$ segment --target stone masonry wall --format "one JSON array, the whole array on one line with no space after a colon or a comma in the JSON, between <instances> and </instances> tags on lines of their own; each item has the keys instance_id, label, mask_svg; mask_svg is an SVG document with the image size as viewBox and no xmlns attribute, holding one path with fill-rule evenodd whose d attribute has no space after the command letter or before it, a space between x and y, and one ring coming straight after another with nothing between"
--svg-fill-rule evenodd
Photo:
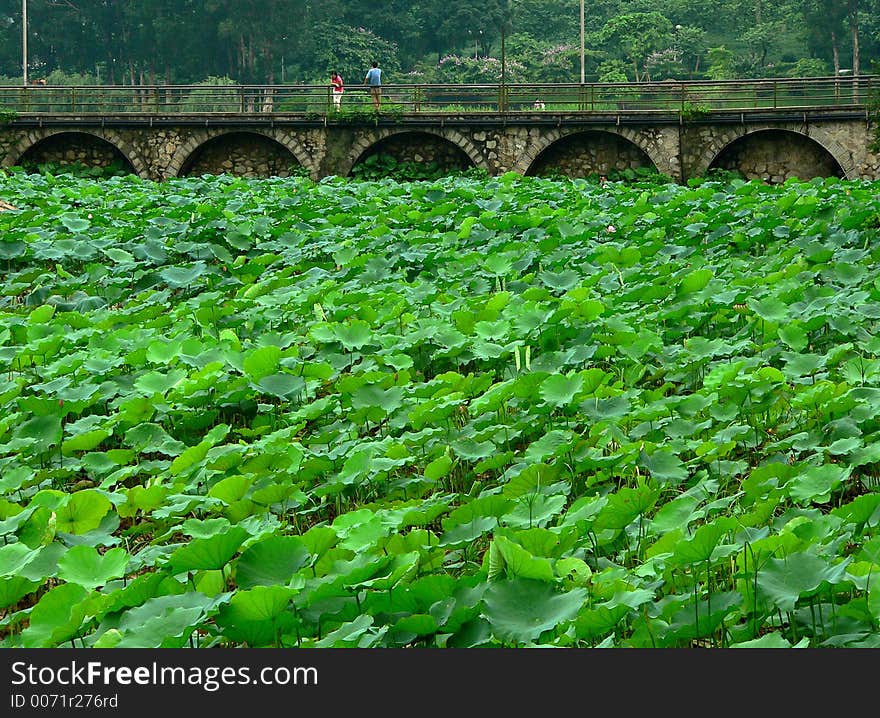
<instances>
[{"instance_id":1,"label":"stone masonry wall","mask_svg":"<svg viewBox=\"0 0 880 718\"><path fill-rule=\"evenodd\" d=\"M138 175L158 181L185 173L220 172L252 176L290 173L289 167L300 165L315 179L331 175L348 176L354 164L379 151L391 151L402 159L438 160L451 166L484 168L491 176L503 173L540 174L554 171L575 176L653 165L679 182L705 174L711 166L725 167L778 182L790 176L842 175L848 178L880 179L880 155L870 150L874 129L862 119L765 124L692 122L681 125L622 125L596 126L498 123L486 126L468 126L465 122L407 127L406 120L386 125L273 126L266 124L235 128L165 125L153 127L115 127L88 124L87 118L76 118L69 127L0 127L0 165L8 167L23 161L76 161L102 165L123 156ZM119 150L109 153L102 141Z\"/></svg>"}]
</instances>

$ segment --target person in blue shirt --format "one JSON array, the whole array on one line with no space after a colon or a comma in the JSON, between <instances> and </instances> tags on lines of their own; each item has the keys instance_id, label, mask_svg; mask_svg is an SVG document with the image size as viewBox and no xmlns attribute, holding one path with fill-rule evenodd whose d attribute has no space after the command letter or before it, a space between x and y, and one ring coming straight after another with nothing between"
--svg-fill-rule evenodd
<instances>
[{"instance_id":1,"label":"person in blue shirt","mask_svg":"<svg viewBox=\"0 0 880 718\"><path fill-rule=\"evenodd\" d=\"M378 66L378 62L371 62L371 67L367 72L364 80L364 84L369 86L372 99L375 110L379 112L381 97L381 70Z\"/></svg>"}]
</instances>

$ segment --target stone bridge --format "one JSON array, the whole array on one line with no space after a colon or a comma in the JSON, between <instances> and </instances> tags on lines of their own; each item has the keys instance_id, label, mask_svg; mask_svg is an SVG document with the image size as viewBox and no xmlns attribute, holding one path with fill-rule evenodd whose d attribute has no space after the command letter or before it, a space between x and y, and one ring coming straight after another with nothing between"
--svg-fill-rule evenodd
<instances>
[{"instance_id":1,"label":"stone bridge","mask_svg":"<svg viewBox=\"0 0 880 718\"><path fill-rule=\"evenodd\" d=\"M315 179L333 175L346 176L376 154L390 156L401 162L435 163L446 171L478 167L491 175L512 172L528 175L589 176L649 168L683 182L716 168L739 171L743 176L778 183L790 178L830 177L880 179L880 155L870 149L875 133L867 112L818 109L804 112L781 111L738 113L713 112L688 120L679 115L614 114L585 116L535 112L519 116L415 115L341 120L268 116L175 116L63 117L21 115L0 128L0 164L5 167L79 163L90 166L117 165L144 178L160 181L172 177L208 174L229 174L250 177L307 175Z\"/></svg>"}]
</instances>

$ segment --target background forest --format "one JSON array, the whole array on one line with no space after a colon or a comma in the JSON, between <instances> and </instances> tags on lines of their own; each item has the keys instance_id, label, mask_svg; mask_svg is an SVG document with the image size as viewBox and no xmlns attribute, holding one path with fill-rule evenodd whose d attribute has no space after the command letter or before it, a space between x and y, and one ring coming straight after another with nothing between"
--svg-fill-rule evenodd
<instances>
[{"instance_id":1,"label":"background forest","mask_svg":"<svg viewBox=\"0 0 880 718\"><path fill-rule=\"evenodd\" d=\"M338 69L349 82L359 82L372 58L381 62L387 83L498 83L503 57L508 82L578 82L580 78L580 0L252 0L29 0L29 75L56 84L175 84L206 83L302 84L325 83L330 69ZM880 0L591 0L585 4L585 80L590 81L628 81L701 78L717 79L780 76L818 76L866 73L880 54ZM0 83L21 82L21 0L0 0Z\"/></svg>"}]
</instances>

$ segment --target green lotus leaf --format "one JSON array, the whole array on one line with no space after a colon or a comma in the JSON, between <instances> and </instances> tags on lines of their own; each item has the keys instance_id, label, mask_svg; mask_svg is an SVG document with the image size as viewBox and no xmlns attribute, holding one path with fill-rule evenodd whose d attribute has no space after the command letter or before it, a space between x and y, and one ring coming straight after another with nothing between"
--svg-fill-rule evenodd
<instances>
[{"instance_id":1,"label":"green lotus leaf","mask_svg":"<svg viewBox=\"0 0 880 718\"><path fill-rule=\"evenodd\" d=\"M171 364L176 360L181 352L182 344L178 341L164 341L159 340L151 342L147 348L146 359L151 362L158 364Z\"/></svg>"},{"instance_id":2,"label":"green lotus leaf","mask_svg":"<svg viewBox=\"0 0 880 718\"><path fill-rule=\"evenodd\" d=\"M69 583L77 584L89 590L102 586L112 579L123 576L130 557L125 549L117 548L111 549L102 554L90 546L81 545L70 548L66 554L58 560L58 574L60 578Z\"/></svg>"},{"instance_id":3,"label":"green lotus leaf","mask_svg":"<svg viewBox=\"0 0 880 718\"><path fill-rule=\"evenodd\" d=\"M526 528L543 527L553 518L559 515L568 501L567 496L560 494L550 495L539 494L520 497L514 509L503 517L502 521L507 526L514 528Z\"/></svg>"},{"instance_id":4,"label":"green lotus leaf","mask_svg":"<svg viewBox=\"0 0 880 718\"><path fill-rule=\"evenodd\" d=\"M341 343L346 350L350 351L360 349L372 341L372 334L369 323L359 320L354 320L346 325L340 325L338 324L333 326L333 334L337 341Z\"/></svg>"},{"instance_id":5,"label":"green lotus leaf","mask_svg":"<svg viewBox=\"0 0 880 718\"><path fill-rule=\"evenodd\" d=\"M490 552L497 551L503 561L504 570L509 578L519 578L536 580L551 583L555 582L555 576L553 564L548 558L535 556L518 544L503 536L496 536L489 548Z\"/></svg>"},{"instance_id":6,"label":"green lotus leaf","mask_svg":"<svg viewBox=\"0 0 880 718\"><path fill-rule=\"evenodd\" d=\"M544 401L554 407L558 408L570 405L573 401L576 394L581 391L583 384L583 377L578 374L570 375L566 375L555 374L547 377L541 385L540 390L540 395Z\"/></svg>"},{"instance_id":7,"label":"green lotus leaf","mask_svg":"<svg viewBox=\"0 0 880 718\"><path fill-rule=\"evenodd\" d=\"M135 383L136 388L148 398L156 394L165 394L179 384L186 376L186 372L181 369L174 369L166 373L157 371L147 372L139 376Z\"/></svg>"},{"instance_id":8,"label":"green lotus leaf","mask_svg":"<svg viewBox=\"0 0 880 718\"><path fill-rule=\"evenodd\" d=\"M696 510L701 500L696 496L685 494L664 504L653 517L651 524L653 530L660 534L667 533L676 529L687 529L688 525L701 513Z\"/></svg>"},{"instance_id":9,"label":"green lotus leaf","mask_svg":"<svg viewBox=\"0 0 880 718\"><path fill-rule=\"evenodd\" d=\"M420 555L418 550L406 553L394 555L391 559L375 566L376 570L365 575L355 572L346 577L342 584L354 590L361 588L380 590L390 590L398 585L404 585L417 575L420 567Z\"/></svg>"},{"instance_id":10,"label":"green lotus leaf","mask_svg":"<svg viewBox=\"0 0 880 718\"><path fill-rule=\"evenodd\" d=\"M36 556L26 563L18 572L20 576L29 580L41 582L57 574L57 565L60 558L66 551L68 547L56 541L45 546L38 550Z\"/></svg>"},{"instance_id":11,"label":"green lotus leaf","mask_svg":"<svg viewBox=\"0 0 880 718\"><path fill-rule=\"evenodd\" d=\"M638 517L643 515L655 505L660 495L660 489L642 484L634 488L624 487L609 496L609 500L601 509L594 520L593 527L594 532L605 529L619 530L626 527Z\"/></svg>"},{"instance_id":12,"label":"green lotus leaf","mask_svg":"<svg viewBox=\"0 0 880 718\"><path fill-rule=\"evenodd\" d=\"M455 453L461 458L470 461L479 461L495 454L498 448L490 441L480 442L470 439L462 439L452 442L451 447Z\"/></svg>"},{"instance_id":13,"label":"green lotus leaf","mask_svg":"<svg viewBox=\"0 0 880 718\"><path fill-rule=\"evenodd\" d=\"M492 583L484 595L484 615L491 626L493 632L502 642L518 645L531 643L537 640L543 632L552 630L561 624L573 620L585 603L587 594L586 589L576 589L560 594L548 583L518 578Z\"/></svg>"},{"instance_id":14,"label":"green lotus leaf","mask_svg":"<svg viewBox=\"0 0 880 718\"><path fill-rule=\"evenodd\" d=\"M344 464L338 476L338 480L344 484L355 484L359 483L368 476L371 468L372 450L362 450L351 454Z\"/></svg>"},{"instance_id":15,"label":"green lotus leaf","mask_svg":"<svg viewBox=\"0 0 880 718\"><path fill-rule=\"evenodd\" d=\"M583 611L579 614L575 622L575 633L580 639L591 641L604 636L614 629L617 625L631 610L628 606L621 604L616 604L612 606L599 606L595 608Z\"/></svg>"},{"instance_id":16,"label":"green lotus leaf","mask_svg":"<svg viewBox=\"0 0 880 718\"><path fill-rule=\"evenodd\" d=\"M123 614L118 626L122 639L116 644L116 648L178 648L184 646L192 633L198 628L200 622L228 599L228 595L223 595L212 598L197 592L192 591L179 595L161 596L147 599L142 605L133 608Z\"/></svg>"},{"instance_id":17,"label":"green lotus leaf","mask_svg":"<svg viewBox=\"0 0 880 718\"><path fill-rule=\"evenodd\" d=\"M70 213L64 213L57 219L70 231L76 233L80 233L84 232L91 226L91 222L86 219Z\"/></svg>"},{"instance_id":18,"label":"green lotus leaf","mask_svg":"<svg viewBox=\"0 0 880 718\"><path fill-rule=\"evenodd\" d=\"M559 291L566 291L571 289L576 286L580 282L581 278L579 274L572 270L565 270L561 272L542 271L538 276L541 282L549 288Z\"/></svg>"},{"instance_id":19,"label":"green lotus leaf","mask_svg":"<svg viewBox=\"0 0 880 718\"><path fill-rule=\"evenodd\" d=\"M235 565L236 584L244 589L256 586L287 585L299 570L310 564L312 557L307 547L299 537L287 536L270 536L251 544L238 558Z\"/></svg>"},{"instance_id":20,"label":"green lotus leaf","mask_svg":"<svg viewBox=\"0 0 880 718\"><path fill-rule=\"evenodd\" d=\"M63 441L61 446L62 454L69 456L77 452L86 451L91 451L98 447L104 440L110 437L113 433L111 429L95 429L77 435Z\"/></svg>"},{"instance_id":21,"label":"green lotus leaf","mask_svg":"<svg viewBox=\"0 0 880 718\"><path fill-rule=\"evenodd\" d=\"M190 286L205 274L207 268L204 262L198 261L188 267L170 267L161 271L159 275L163 281L173 288L181 288Z\"/></svg>"},{"instance_id":22,"label":"green lotus leaf","mask_svg":"<svg viewBox=\"0 0 880 718\"><path fill-rule=\"evenodd\" d=\"M306 388L306 383L303 378L292 374L282 373L275 373L262 378L256 385L260 391L283 400L288 401L303 394Z\"/></svg>"},{"instance_id":23,"label":"green lotus leaf","mask_svg":"<svg viewBox=\"0 0 880 718\"><path fill-rule=\"evenodd\" d=\"M125 492L126 496L126 500L124 504L119 505L117 510L120 517L125 518L134 517L139 511L147 514L158 507L162 506L168 493L168 488L160 485L156 485L148 487L135 486Z\"/></svg>"},{"instance_id":24,"label":"green lotus leaf","mask_svg":"<svg viewBox=\"0 0 880 718\"><path fill-rule=\"evenodd\" d=\"M275 346L269 345L252 350L245 355L243 360L242 367L244 372L252 381L257 382L264 378L277 372L282 354L281 349Z\"/></svg>"},{"instance_id":25,"label":"green lotus leaf","mask_svg":"<svg viewBox=\"0 0 880 718\"><path fill-rule=\"evenodd\" d=\"M646 469L654 479L663 484L670 483L678 484L688 479L688 472L681 460L670 451L660 448L649 455L643 451L639 457L639 465Z\"/></svg>"},{"instance_id":26,"label":"green lotus leaf","mask_svg":"<svg viewBox=\"0 0 880 718\"><path fill-rule=\"evenodd\" d=\"M136 263L135 257L130 253L118 247L112 247L108 248L102 248L102 252L114 263L120 265L127 265Z\"/></svg>"},{"instance_id":27,"label":"green lotus leaf","mask_svg":"<svg viewBox=\"0 0 880 718\"><path fill-rule=\"evenodd\" d=\"M225 613L224 620L229 621L233 616L235 621L270 621L274 619L287 609L291 599L296 592L294 589L279 585L259 585L249 589L237 591L229 601L229 613Z\"/></svg>"},{"instance_id":28,"label":"green lotus leaf","mask_svg":"<svg viewBox=\"0 0 880 718\"><path fill-rule=\"evenodd\" d=\"M837 464L824 464L820 466L810 466L799 472L790 480L787 486L789 494L793 500L799 503L827 503L830 499L831 493L845 481L850 472L846 468Z\"/></svg>"},{"instance_id":29,"label":"green lotus leaf","mask_svg":"<svg viewBox=\"0 0 880 718\"><path fill-rule=\"evenodd\" d=\"M250 476L234 475L225 478L214 484L208 492L208 496L218 499L228 505L230 505L242 499L247 493L254 481L254 477Z\"/></svg>"},{"instance_id":30,"label":"green lotus leaf","mask_svg":"<svg viewBox=\"0 0 880 718\"><path fill-rule=\"evenodd\" d=\"M811 596L827 583L833 586L846 580L846 568L851 560L847 558L835 563L831 563L813 553L801 551L780 559L771 558L760 568L755 579L759 592L781 611L790 611L794 609L799 598Z\"/></svg>"},{"instance_id":31,"label":"green lotus leaf","mask_svg":"<svg viewBox=\"0 0 880 718\"><path fill-rule=\"evenodd\" d=\"M41 548L32 548L21 542L0 546L0 576L9 577L20 575L21 569L35 559L40 554Z\"/></svg>"},{"instance_id":32,"label":"green lotus leaf","mask_svg":"<svg viewBox=\"0 0 880 718\"><path fill-rule=\"evenodd\" d=\"M31 311L28 317L28 323L32 325L45 324L54 316L56 308L51 305L43 305Z\"/></svg>"},{"instance_id":33,"label":"green lotus leaf","mask_svg":"<svg viewBox=\"0 0 880 718\"><path fill-rule=\"evenodd\" d=\"M27 246L23 241L4 239L0 241L0 259L5 260L11 260L16 259L25 255L27 251Z\"/></svg>"},{"instance_id":34,"label":"green lotus leaf","mask_svg":"<svg viewBox=\"0 0 880 718\"><path fill-rule=\"evenodd\" d=\"M32 581L21 576L7 576L0 578L0 608L5 609L17 603L23 598L37 590L42 583L38 581Z\"/></svg>"},{"instance_id":35,"label":"green lotus leaf","mask_svg":"<svg viewBox=\"0 0 880 718\"><path fill-rule=\"evenodd\" d=\"M533 495L545 491L552 486L556 471L551 465L540 463L527 466L509 480L503 488L503 496L515 499L527 495Z\"/></svg>"},{"instance_id":36,"label":"green lotus leaf","mask_svg":"<svg viewBox=\"0 0 880 718\"><path fill-rule=\"evenodd\" d=\"M196 570L214 570L223 568L233 557L241 545L249 536L248 532L241 527L233 526L224 533L205 538L194 539L187 544L174 550L168 560L168 566L175 573Z\"/></svg>"},{"instance_id":37,"label":"green lotus leaf","mask_svg":"<svg viewBox=\"0 0 880 718\"><path fill-rule=\"evenodd\" d=\"M796 645L793 646L787 639L778 632L772 632L755 639L730 644L729 648L758 648L762 649L783 648L802 648L808 646L809 639L804 639Z\"/></svg>"},{"instance_id":38,"label":"green lotus leaf","mask_svg":"<svg viewBox=\"0 0 880 718\"><path fill-rule=\"evenodd\" d=\"M24 422L15 432L16 438L27 440L27 444L36 453L44 452L61 443L63 433L60 415L45 415L43 416L36 416Z\"/></svg>"},{"instance_id":39,"label":"green lotus leaf","mask_svg":"<svg viewBox=\"0 0 880 718\"><path fill-rule=\"evenodd\" d=\"M30 612L28 627L21 632L22 645L26 648L34 648L55 647L67 641L81 631L84 621L89 612L88 590L75 584L66 583L53 588L43 595Z\"/></svg>"},{"instance_id":40,"label":"green lotus leaf","mask_svg":"<svg viewBox=\"0 0 880 718\"><path fill-rule=\"evenodd\" d=\"M449 456L445 454L425 465L424 476L431 481L437 481L448 475L452 468L453 464L453 459Z\"/></svg>"},{"instance_id":41,"label":"green lotus leaf","mask_svg":"<svg viewBox=\"0 0 880 718\"><path fill-rule=\"evenodd\" d=\"M2 476L0 476L0 491L4 494L8 494L21 488L35 477L36 473L33 468L26 466L19 466L4 471Z\"/></svg>"},{"instance_id":42,"label":"green lotus leaf","mask_svg":"<svg viewBox=\"0 0 880 718\"><path fill-rule=\"evenodd\" d=\"M80 535L96 529L113 506L105 494L96 490L87 489L70 495L69 500L56 511L56 531Z\"/></svg>"},{"instance_id":43,"label":"green lotus leaf","mask_svg":"<svg viewBox=\"0 0 880 718\"><path fill-rule=\"evenodd\" d=\"M682 278L679 287L679 293L683 295L692 294L700 291L705 288L714 277L714 272L710 269L699 269L691 272Z\"/></svg>"},{"instance_id":44,"label":"green lotus leaf","mask_svg":"<svg viewBox=\"0 0 880 718\"><path fill-rule=\"evenodd\" d=\"M350 396L353 408L378 408L389 415L401 407L404 402L404 390L400 387L393 387L387 390L375 385L367 385L359 388Z\"/></svg>"},{"instance_id":45,"label":"green lotus leaf","mask_svg":"<svg viewBox=\"0 0 880 718\"><path fill-rule=\"evenodd\" d=\"M536 441L532 442L525 454L526 461L533 463L540 463L551 457L562 455L570 450L574 444L577 436L572 431L555 429L548 432Z\"/></svg>"},{"instance_id":46,"label":"green lotus leaf","mask_svg":"<svg viewBox=\"0 0 880 718\"><path fill-rule=\"evenodd\" d=\"M671 560L685 565L692 565L711 560L721 539L726 535L734 531L738 527L737 520L728 517L714 519L711 523L700 526L689 539L677 543Z\"/></svg>"},{"instance_id":47,"label":"green lotus leaf","mask_svg":"<svg viewBox=\"0 0 880 718\"><path fill-rule=\"evenodd\" d=\"M127 431L124 436L124 442L139 453L160 453L170 457L176 457L186 449L186 445L170 436L160 424L145 422L137 425Z\"/></svg>"},{"instance_id":48,"label":"green lotus leaf","mask_svg":"<svg viewBox=\"0 0 880 718\"><path fill-rule=\"evenodd\" d=\"M439 546L443 547L454 546L465 544L469 545L485 534L495 529L498 524L498 519L493 516L486 516L484 517L476 518L466 523L454 524L441 535Z\"/></svg>"},{"instance_id":49,"label":"green lotus leaf","mask_svg":"<svg viewBox=\"0 0 880 718\"><path fill-rule=\"evenodd\" d=\"M855 498L850 502L831 511L831 515L840 517L847 521L860 525L868 524L875 527L880 521L880 493L872 493Z\"/></svg>"},{"instance_id":50,"label":"green lotus leaf","mask_svg":"<svg viewBox=\"0 0 880 718\"><path fill-rule=\"evenodd\" d=\"M430 614L412 614L399 620L391 629L397 633L406 635L408 639L407 642L411 642L414 638L431 635L437 632L439 627L436 618Z\"/></svg>"},{"instance_id":51,"label":"green lotus leaf","mask_svg":"<svg viewBox=\"0 0 880 718\"><path fill-rule=\"evenodd\" d=\"M323 638L315 642L314 646L318 648L349 647L369 647L369 642L365 641L374 622L373 616L361 615L354 620L346 623L328 634Z\"/></svg>"},{"instance_id":52,"label":"green lotus leaf","mask_svg":"<svg viewBox=\"0 0 880 718\"><path fill-rule=\"evenodd\" d=\"M170 473L175 476L181 474L195 465L203 461L212 447L211 441L203 441L198 444L187 448L178 456L173 460L169 469Z\"/></svg>"}]
</instances>

